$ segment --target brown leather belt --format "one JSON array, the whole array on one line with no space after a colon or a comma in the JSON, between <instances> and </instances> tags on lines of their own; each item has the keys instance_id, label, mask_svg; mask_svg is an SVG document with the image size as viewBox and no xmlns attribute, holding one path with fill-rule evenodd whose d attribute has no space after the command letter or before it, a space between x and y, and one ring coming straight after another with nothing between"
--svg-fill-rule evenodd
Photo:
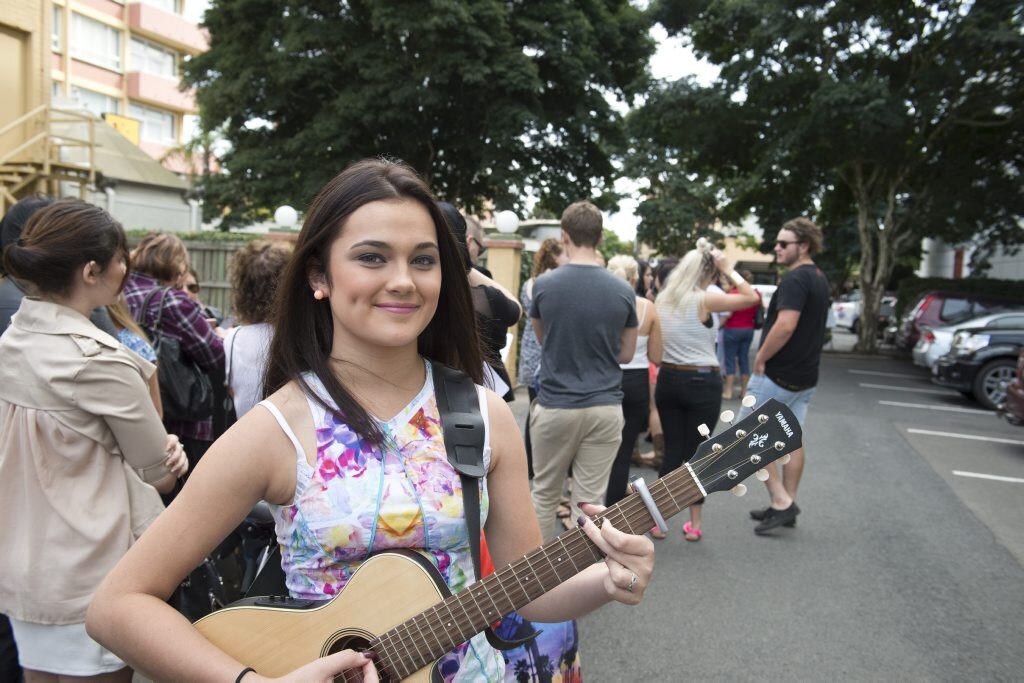
<instances>
[{"instance_id":1,"label":"brown leather belt","mask_svg":"<svg viewBox=\"0 0 1024 683\"><path fill-rule=\"evenodd\" d=\"M706 372L717 372L720 370L719 366L703 365L684 365L665 362L662 362L660 366L662 368L677 371Z\"/></svg>"}]
</instances>

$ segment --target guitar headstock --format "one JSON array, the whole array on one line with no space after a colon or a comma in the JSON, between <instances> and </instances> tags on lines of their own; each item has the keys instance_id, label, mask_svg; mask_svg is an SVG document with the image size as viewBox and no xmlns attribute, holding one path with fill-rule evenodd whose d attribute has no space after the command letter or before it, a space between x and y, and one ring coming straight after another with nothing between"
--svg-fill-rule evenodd
<instances>
[{"instance_id":1,"label":"guitar headstock","mask_svg":"<svg viewBox=\"0 0 1024 683\"><path fill-rule=\"evenodd\" d=\"M789 407L775 399L770 399L754 409L752 413L737 424L732 424L700 445L689 463L696 478L707 493L732 489L745 479L762 468L802 446L802 429Z\"/></svg>"}]
</instances>

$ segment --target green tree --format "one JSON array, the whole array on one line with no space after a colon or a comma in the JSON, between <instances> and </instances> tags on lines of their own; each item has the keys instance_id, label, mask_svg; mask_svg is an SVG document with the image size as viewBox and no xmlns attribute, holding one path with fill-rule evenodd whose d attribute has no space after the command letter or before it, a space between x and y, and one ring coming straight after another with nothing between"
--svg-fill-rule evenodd
<instances>
[{"instance_id":1,"label":"green tree","mask_svg":"<svg viewBox=\"0 0 1024 683\"><path fill-rule=\"evenodd\" d=\"M230 220L245 220L258 209L286 202L303 206L325 182L353 160L381 155L404 159L420 172L439 196L473 212L489 201L500 206L521 209L528 193L559 211L574 199L593 198L607 208L614 172L608 151L622 140L622 121L608 96L629 102L647 86L647 61L653 50L648 17L626 0L551 0L514 3L492 0L214 0L203 21L211 36L210 49L183 65L186 83L195 86L205 128L223 125L230 148L221 161L226 173L209 181L207 198L215 206L231 208Z\"/></svg>"},{"instance_id":2,"label":"green tree","mask_svg":"<svg viewBox=\"0 0 1024 683\"><path fill-rule=\"evenodd\" d=\"M598 250L607 261L613 256L621 254L632 255L634 246L633 241L623 241L612 229L604 228L601 241L598 246Z\"/></svg>"},{"instance_id":3,"label":"green tree","mask_svg":"<svg viewBox=\"0 0 1024 683\"><path fill-rule=\"evenodd\" d=\"M974 239L981 246L1022 241L1019 222L1024 213L1024 185L1020 182L1024 149L1024 25L1024 13L1016 0L945 0L905 2L882 0L803 2L792 0L662 0L650 9L655 19L690 42L696 54L721 67L720 76L707 88L686 80L658 85L630 125L636 136L629 162L641 178L654 174L661 184L650 183L651 198L662 201L659 188L675 184L670 201L695 203L723 220L735 220L753 211L770 239L783 221L799 214L815 216L825 229L827 242L842 235L841 222L852 221L858 241L831 245L848 253L859 251L859 279L866 312L875 311L900 255L917 249L922 236L936 236L952 242ZM875 316L865 313L859 346L867 351L875 347ZM671 128L645 110L672 113Z\"/></svg>"}]
</instances>

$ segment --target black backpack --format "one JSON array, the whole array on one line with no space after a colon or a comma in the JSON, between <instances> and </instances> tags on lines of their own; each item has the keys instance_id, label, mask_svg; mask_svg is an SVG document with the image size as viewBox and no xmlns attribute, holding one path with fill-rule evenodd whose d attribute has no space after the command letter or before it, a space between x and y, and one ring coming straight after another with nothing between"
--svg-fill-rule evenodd
<instances>
[{"instance_id":1,"label":"black backpack","mask_svg":"<svg viewBox=\"0 0 1024 683\"><path fill-rule=\"evenodd\" d=\"M212 417L214 409L213 383L207 373L185 354L178 339L163 333L160 325L164 308L164 301L169 289L153 289L143 301L137 321L147 334L157 353L157 365L161 399L163 405L164 419L191 422L202 421ZM145 323L151 300L160 293L159 307L154 323L150 326Z\"/></svg>"}]
</instances>

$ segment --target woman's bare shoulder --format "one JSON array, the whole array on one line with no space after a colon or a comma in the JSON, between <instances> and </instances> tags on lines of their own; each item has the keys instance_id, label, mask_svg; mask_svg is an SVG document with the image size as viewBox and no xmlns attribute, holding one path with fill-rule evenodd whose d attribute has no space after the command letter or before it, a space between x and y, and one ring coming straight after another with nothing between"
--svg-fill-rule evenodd
<instances>
[{"instance_id":1,"label":"woman's bare shoulder","mask_svg":"<svg viewBox=\"0 0 1024 683\"><path fill-rule=\"evenodd\" d=\"M292 380L271 394L265 399L274 405L291 424L292 418L296 418L308 410L308 405L305 391L298 381Z\"/></svg>"}]
</instances>

